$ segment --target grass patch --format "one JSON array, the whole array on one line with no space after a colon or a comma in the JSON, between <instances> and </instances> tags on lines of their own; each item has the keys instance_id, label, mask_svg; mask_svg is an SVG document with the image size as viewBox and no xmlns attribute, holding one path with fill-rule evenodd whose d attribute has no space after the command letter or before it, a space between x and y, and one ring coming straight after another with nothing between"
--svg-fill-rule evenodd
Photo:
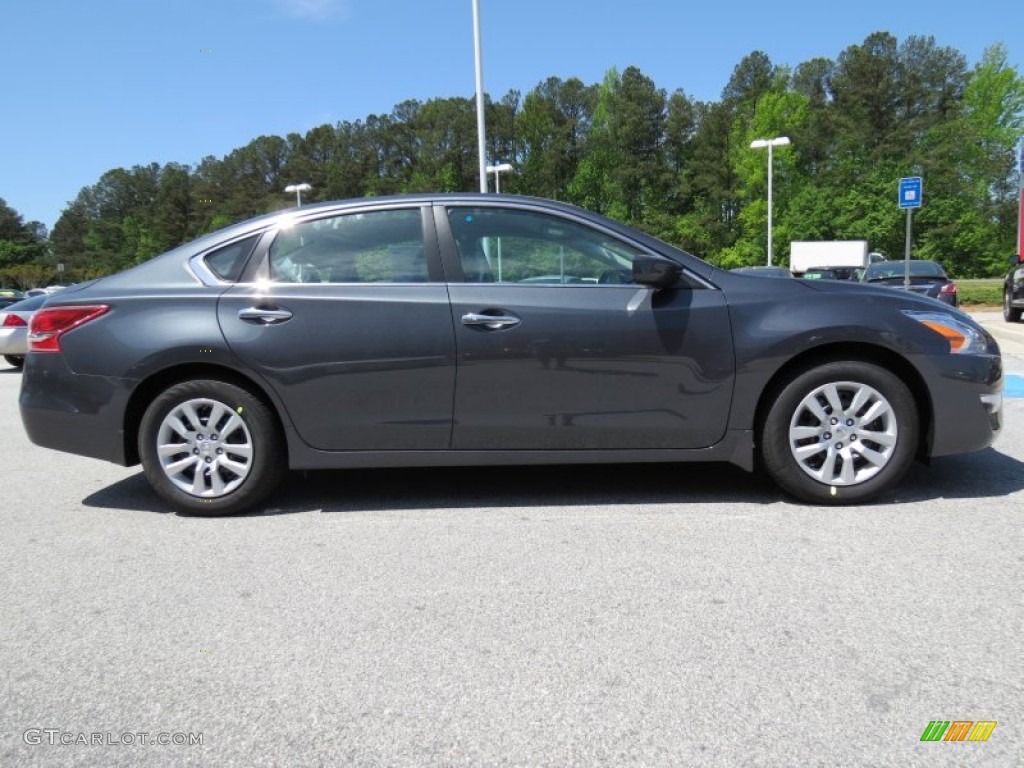
<instances>
[{"instance_id":1,"label":"grass patch","mask_svg":"<svg viewBox=\"0 0 1024 768\"><path fill-rule=\"evenodd\" d=\"M1002 291L1003 281L1000 277L991 279L979 279L957 280L958 291L961 305L986 305L1001 306L1003 298Z\"/></svg>"}]
</instances>

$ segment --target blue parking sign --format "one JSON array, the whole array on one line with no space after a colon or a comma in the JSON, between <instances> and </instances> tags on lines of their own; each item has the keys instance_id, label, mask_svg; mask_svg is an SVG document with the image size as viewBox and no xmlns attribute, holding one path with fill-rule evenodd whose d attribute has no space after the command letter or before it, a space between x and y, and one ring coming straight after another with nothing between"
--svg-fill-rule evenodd
<instances>
[{"instance_id":1,"label":"blue parking sign","mask_svg":"<svg viewBox=\"0 0 1024 768\"><path fill-rule=\"evenodd\" d=\"M921 207L922 203L923 186L921 177L909 177L900 179L899 186L899 208L916 208Z\"/></svg>"}]
</instances>

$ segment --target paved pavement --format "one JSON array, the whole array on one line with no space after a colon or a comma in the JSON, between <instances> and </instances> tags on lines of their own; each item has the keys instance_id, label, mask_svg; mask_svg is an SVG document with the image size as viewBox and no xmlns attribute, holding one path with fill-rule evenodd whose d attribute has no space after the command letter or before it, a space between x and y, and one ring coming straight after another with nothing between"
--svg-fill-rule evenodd
<instances>
[{"instance_id":1,"label":"paved pavement","mask_svg":"<svg viewBox=\"0 0 1024 768\"><path fill-rule=\"evenodd\" d=\"M1003 320L1001 311L997 310L971 311L971 316L985 327L997 340L1004 355L1008 357L1010 361L1019 366L1018 371L1024 374L1024 323L1008 323ZM1011 366L1006 366L1007 370L1011 370Z\"/></svg>"},{"instance_id":2,"label":"paved pavement","mask_svg":"<svg viewBox=\"0 0 1024 768\"><path fill-rule=\"evenodd\" d=\"M1021 512L1024 507L1024 399L1007 399L1005 432L992 449L915 468L897 491L877 505L829 510L790 502L763 479L728 467L699 465L597 468L390 470L295 474L267 507L250 516L206 520L172 513L151 494L139 472L30 446L15 413L19 374L0 365L0 459L4 489L0 515L0 667L0 766L1018 766L1024 764L1024 595ZM930 720L997 720L998 725L985 743L921 743ZM202 745L142 745L142 734L201 734ZM1007 356L1008 367L1024 373L1024 357Z\"/></svg>"}]
</instances>

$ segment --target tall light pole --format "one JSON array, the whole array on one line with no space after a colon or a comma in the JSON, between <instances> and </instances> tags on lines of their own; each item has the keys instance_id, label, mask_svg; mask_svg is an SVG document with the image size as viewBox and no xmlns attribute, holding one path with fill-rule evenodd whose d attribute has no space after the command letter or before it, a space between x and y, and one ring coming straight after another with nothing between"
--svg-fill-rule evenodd
<instances>
[{"instance_id":1,"label":"tall light pole","mask_svg":"<svg viewBox=\"0 0 1024 768\"><path fill-rule=\"evenodd\" d=\"M312 185L308 183L301 183L299 184L294 184L286 186L284 191L289 193L294 192L296 193L297 207L301 207L301 193L304 191L309 191L312 189Z\"/></svg>"},{"instance_id":2,"label":"tall light pole","mask_svg":"<svg viewBox=\"0 0 1024 768\"><path fill-rule=\"evenodd\" d=\"M1024 260L1024 136L1021 140L1020 161L1018 169L1019 180L1018 203L1018 225L1017 246L1016 253L1018 257L1018 261Z\"/></svg>"},{"instance_id":3,"label":"tall light pole","mask_svg":"<svg viewBox=\"0 0 1024 768\"><path fill-rule=\"evenodd\" d=\"M508 163L502 163L497 165L486 165L486 173L495 175L495 193L500 195L500 173L513 172L515 167Z\"/></svg>"},{"instance_id":4,"label":"tall light pole","mask_svg":"<svg viewBox=\"0 0 1024 768\"><path fill-rule=\"evenodd\" d=\"M768 148L768 202L767 249L768 253L767 264L771 267L773 251L772 228L773 186L773 149L777 146L785 146L791 143L788 137L783 136L769 139L758 139L751 142L750 149Z\"/></svg>"},{"instance_id":5,"label":"tall light pole","mask_svg":"<svg viewBox=\"0 0 1024 768\"><path fill-rule=\"evenodd\" d=\"M485 102L484 97L482 63L480 14L479 9L479 0L472 0L474 31L475 65L478 141L480 193L488 192L486 152Z\"/></svg>"}]
</instances>

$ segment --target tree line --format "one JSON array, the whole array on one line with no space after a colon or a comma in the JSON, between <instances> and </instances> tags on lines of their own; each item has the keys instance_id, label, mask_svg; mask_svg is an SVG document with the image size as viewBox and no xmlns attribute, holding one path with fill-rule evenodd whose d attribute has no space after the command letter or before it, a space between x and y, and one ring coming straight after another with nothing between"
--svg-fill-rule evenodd
<instances>
[{"instance_id":1,"label":"tree line","mask_svg":"<svg viewBox=\"0 0 1024 768\"><path fill-rule=\"evenodd\" d=\"M1024 132L1024 78L1009 63L1004 45L991 45L973 67L957 49L937 45L933 37L898 38L878 31L832 58L815 58L793 68L774 64L764 52L749 53L736 66L718 101L698 101L679 88L669 93L636 67L609 71L600 84L550 77L524 95L516 90L486 104L489 161L512 163L517 172L503 175L502 192L535 195L571 202L631 224L723 267L766 263L767 155L750 147L751 140L786 135L793 143L774 152L774 263L786 263L791 240L866 239L872 248L899 258L904 250L904 214L897 206L897 180L908 175L924 177L924 206L915 214L914 256L939 261L957 278L1002 274L1015 239L1018 183L1014 149ZM283 187L302 181L313 185L303 202L425 191L470 191L478 188L475 102L470 98L451 97L399 103L391 112L281 136L261 136L221 158L207 157L194 166L172 163L111 169L66 207L47 241L35 223L19 226L32 231L20 246L5 246L0 228L0 279L13 268L65 266L74 280L119 270L226 224L295 204Z\"/></svg>"}]
</instances>

